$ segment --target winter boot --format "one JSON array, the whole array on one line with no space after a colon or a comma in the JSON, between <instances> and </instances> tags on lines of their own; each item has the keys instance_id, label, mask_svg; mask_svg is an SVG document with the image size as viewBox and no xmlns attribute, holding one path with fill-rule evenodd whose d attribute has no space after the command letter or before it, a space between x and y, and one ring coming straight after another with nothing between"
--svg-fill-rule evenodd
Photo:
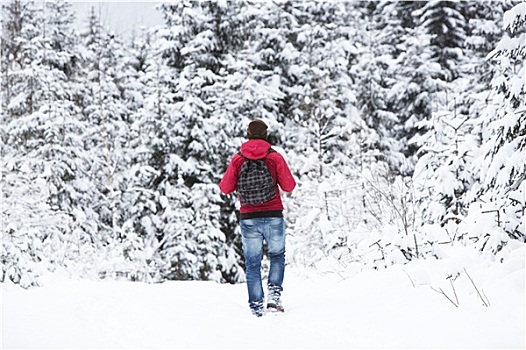
<instances>
[{"instance_id":1,"label":"winter boot","mask_svg":"<svg viewBox=\"0 0 526 350\"><path fill-rule=\"evenodd\" d=\"M281 295L282 287L270 284L268 286L267 311L268 310L271 312L284 312L284 309L281 302Z\"/></svg>"},{"instance_id":2,"label":"winter boot","mask_svg":"<svg viewBox=\"0 0 526 350\"><path fill-rule=\"evenodd\" d=\"M264 315L264 301L262 300L259 301L251 302L250 301L249 305L252 312L255 316L260 317Z\"/></svg>"}]
</instances>

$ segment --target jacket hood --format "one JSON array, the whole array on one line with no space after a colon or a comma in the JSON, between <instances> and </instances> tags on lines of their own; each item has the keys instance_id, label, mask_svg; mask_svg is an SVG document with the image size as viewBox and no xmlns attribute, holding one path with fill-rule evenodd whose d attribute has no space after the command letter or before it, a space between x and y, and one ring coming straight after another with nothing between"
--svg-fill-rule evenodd
<instances>
[{"instance_id":1,"label":"jacket hood","mask_svg":"<svg viewBox=\"0 0 526 350\"><path fill-rule=\"evenodd\" d=\"M267 154L271 146L267 141L260 139L252 139L242 144L241 149L241 154L247 158L252 159L260 159L264 158Z\"/></svg>"}]
</instances>

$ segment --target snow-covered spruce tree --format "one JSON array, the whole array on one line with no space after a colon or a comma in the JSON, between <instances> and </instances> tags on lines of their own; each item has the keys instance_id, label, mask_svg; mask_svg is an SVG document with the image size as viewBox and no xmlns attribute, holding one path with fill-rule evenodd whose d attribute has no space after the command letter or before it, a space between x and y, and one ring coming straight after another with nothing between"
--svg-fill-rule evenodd
<instances>
[{"instance_id":1,"label":"snow-covered spruce tree","mask_svg":"<svg viewBox=\"0 0 526 350\"><path fill-rule=\"evenodd\" d=\"M3 30L17 30L18 34L6 34L16 38L17 45L10 46L14 49L6 59L6 72L10 77L9 97L3 96L7 110L2 134L5 145L9 145L2 158L6 171L3 175L4 188L2 192L6 206L2 213L7 235L5 242L11 243L3 252L17 257L15 261L16 268L10 267L8 277L15 281L23 281L21 275L15 276L11 272L21 273L26 259L48 263L45 267L53 269L53 265L71 266L78 257L78 240L73 233L83 212L82 203L85 185L83 175L89 161L85 155L80 137L84 128L78 108L70 98L74 95L72 82L78 70L78 50L75 33L72 28L73 20L69 4L60 1L39 6L29 3L21 5L14 1L11 8L24 8L17 14L25 18L12 18L14 26L4 26Z\"/></svg>"},{"instance_id":2,"label":"snow-covered spruce tree","mask_svg":"<svg viewBox=\"0 0 526 350\"><path fill-rule=\"evenodd\" d=\"M415 139L420 148L421 155L416 165L413 177L416 203L419 210L417 225L434 224L444 226L451 220L458 224L466 213L463 196L471 187L474 180L474 176L471 165L471 161L476 155L478 148L477 135L472 134L474 126L470 119L469 110L456 103L448 105L446 109L433 113L431 120L419 123L429 130L422 136Z\"/></svg>"},{"instance_id":3,"label":"snow-covered spruce tree","mask_svg":"<svg viewBox=\"0 0 526 350\"><path fill-rule=\"evenodd\" d=\"M31 78L31 62L36 59L37 49L33 42L40 33L41 28L35 18L42 20L42 15L33 2L14 0L7 3L2 3L2 40L1 44L2 54L1 66L2 70L2 77L1 84L3 96L2 101L3 120L1 125L5 125L16 116L26 115L35 111L34 100L35 83Z\"/></svg>"},{"instance_id":4,"label":"snow-covered spruce tree","mask_svg":"<svg viewBox=\"0 0 526 350\"><path fill-rule=\"evenodd\" d=\"M465 153L458 154L458 139L454 151L449 148L450 137L460 134L465 136L465 132L457 129L466 123L458 116L463 114L456 108L459 103L453 96L460 92L461 84L454 81L460 77L460 66L465 57L463 50L467 22L463 13L463 5L459 3L443 1L428 2L413 13L418 17L417 26L413 31L417 40L425 42L425 65L429 72L424 79L427 83L419 85L410 81L409 88L423 93L412 108L419 112L416 119L410 116L402 130L409 130L413 137L409 141L407 154L414 154L418 158L414 173L412 174L415 197L414 201L418 207L417 216L419 226L423 223L433 223L442 224L450 203L455 202L458 206L459 190L463 193L466 189L458 177L459 167L465 167L452 159L458 156L467 157ZM456 186L451 187L451 181L445 181L445 174L459 182ZM435 181L444 182L437 193ZM418 56L413 54L411 60ZM414 152L416 146L419 152ZM450 171L441 167L446 166ZM451 155L450 151L458 155ZM469 118L464 114L464 119Z\"/></svg>"},{"instance_id":5,"label":"snow-covered spruce tree","mask_svg":"<svg viewBox=\"0 0 526 350\"><path fill-rule=\"evenodd\" d=\"M294 8L295 2L253 2L249 5L251 15L246 23L247 35L244 49L240 54L247 63L243 76L246 81L245 85L249 88L251 100L244 101L245 109L243 123L244 127L251 118L263 118L270 128L269 141L274 147L281 147L280 151L286 156L288 151L292 155L297 146L297 136L302 128L292 116L291 111L295 104L296 91L291 88L295 83L297 73L293 69L299 56L299 52L292 42L298 31L298 10ZM241 130L243 138L245 135L245 127Z\"/></svg>"},{"instance_id":6,"label":"snow-covered spruce tree","mask_svg":"<svg viewBox=\"0 0 526 350\"><path fill-rule=\"evenodd\" d=\"M434 94L430 95L427 101L426 117L414 122L414 127L420 128L421 132L413 136L410 143L419 147L416 155L418 159L412 176L413 200L417 210L415 229L419 234L415 244L420 244L420 253L426 255L433 252L433 245L437 240L427 234L435 231L421 227L425 225L434 225L443 226L452 220L457 224L465 213L462 199L462 195L469 189L473 180L473 175L469 163L477 149L476 136L472 137L473 124L470 120L469 109L463 107L456 97L448 97L456 94L465 83L458 67L462 64L458 59L465 55L457 55L455 59L447 62L449 68L454 62L455 68L454 72L449 70L450 80L453 76L458 79L448 84L437 79L432 86ZM435 63L432 76L436 77L440 76L445 62ZM445 236L444 241L451 241Z\"/></svg>"},{"instance_id":7,"label":"snow-covered spruce tree","mask_svg":"<svg viewBox=\"0 0 526 350\"><path fill-rule=\"evenodd\" d=\"M294 144L287 134L287 123L292 121L289 117L289 107L292 103L292 95L283 92L289 85L288 81L292 78L289 69L291 62L296 59L299 51L291 44L290 39L297 30L297 21L296 16L297 12L293 8L293 2L266 2L258 3L250 3L250 12L254 14L247 26L249 33L247 47L242 54L246 56L250 66L249 72L252 77L265 86L265 98L273 97L271 105L258 107L260 112L256 114L251 113L250 117L263 117L270 125L272 132L269 136L269 142L274 145L284 146L286 150L293 148Z\"/></svg>"},{"instance_id":8,"label":"snow-covered spruce tree","mask_svg":"<svg viewBox=\"0 0 526 350\"><path fill-rule=\"evenodd\" d=\"M166 63L170 56L164 49L170 45L170 25L159 27L158 33L153 33L149 44L143 38L137 38L134 45L144 52L134 65L139 75L137 83L142 85L144 99L142 104L133 114L131 132L138 137L132 146L134 150L130 167L129 187L123 194L123 201L129 204L129 213L123 226L123 233L125 241L125 253L127 258L138 263L142 260L145 264L142 272L157 273L159 279L180 279L197 278L194 269L196 261L195 246L192 236L190 195L188 189L179 173L186 169L186 163L178 152L180 144L175 131L179 118L174 110L173 103L176 89L177 72ZM171 250L171 256L166 255L166 250ZM167 19L167 23L173 23L171 19Z\"/></svg>"},{"instance_id":9,"label":"snow-covered spruce tree","mask_svg":"<svg viewBox=\"0 0 526 350\"><path fill-rule=\"evenodd\" d=\"M501 25L504 12L508 10L513 6L511 1L495 2L482 2L474 1L466 4L465 10L468 21L465 49L470 58L465 65L460 67L464 75L471 75L474 85L469 89L465 89L471 91L471 95L474 96L480 91L491 92L491 81L498 70L498 66L490 60L486 60L486 55L494 49L502 37L504 30ZM476 88L476 91L471 90Z\"/></svg>"},{"instance_id":10,"label":"snow-covered spruce tree","mask_svg":"<svg viewBox=\"0 0 526 350\"><path fill-rule=\"evenodd\" d=\"M30 41L38 35L38 28L32 19L36 17L37 12L33 4L20 1L12 1L8 3L2 3L1 61L1 121L0 125L1 147L1 215L0 219L2 231L2 248L1 255L2 269L1 282L10 280L26 288L37 284L37 278L39 274L39 262L43 253L41 249L41 235L39 227L38 221L28 223L27 209L39 207L37 212L43 217L54 218L53 212L49 206L45 206L46 200L45 186L34 186L35 180L31 175L31 171L26 168L19 170L15 168L17 158L16 153L19 148L8 142L8 125L18 117L22 117L32 112L33 108L32 103L30 91L24 83L28 75L24 70L31 60ZM55 226L53 220L49 220L45 223Z\"/></svg>"},{"instance_id":11,"label":"snow-covered spruce tree","mask_svg":"<svg viewBox=\"0 0 526 350\"><path fill-rule=\"evenodd\" d=\"M389 246L395 255L410 254L409 248L396 246L382 232L382 227L388 225L390 229L404 237L407 235L407 213L402 214L403 210L395 199L404 194L393 190L393 175L399 173L404 162L402 152L405 145L400 142L395 133L398 121L395 101L391 89L400 77L396 58L400 57L399 46L402 36L390 34L394 32L399 34L403 31L390 16L393 11L389 6L383 7L375 3L351 3L347 12L355 15L347 19L347 26L352 32L348 39L353 48L349 53L354 57L349 63L349 76L353 82L352 87L356 95L347 114L351 132L346 148L347 159L340 171L345 175L345 182L337 175L329 180L330 183L339 183L339 190L326 188L323 195L326 207L330 207L335 221L347 218L336 226L333 221L324 227L338 228L340 239L331 251L345 252L351 250L341 258L353 260L365 260L375 267L377 262L385 265L384 259L391 262L391 253L384 253L378 262L365 256L376 255L372 251ZM362 232L369 232L366 238ZM383 20L384 11L388 16Z\"/></svg>"},{"instance_id":12,"label":"snow-covered spruce tree","mask_svg":"<svg viewBox=\"0 0 526 350\"><path fill-rule=\"evenodd\" d=\"M234 231L234 213L226 211L217 185L229 160L239 145L242 123L247 106L238 100L240 93L249 93L250 88L240 92L240 84L247 82L242 73L232 78L231 73L239 70L234 59L244 43L242 18L237 19L234 15L244 3L224 4L216 1L204 3L181 3L160 5L167 24L159 32L161 42L160 53L171 80L168 89L171 96L169 121L172 126L165 131L171 144L159 152L158 157L173 176L165 180L159 176L159 182L170 180L180 193L177 205L183 209L187 216L180 232L163 240L163 244L160 248L162 258L167 264L163 271L168 279L207 279L232 282L238 281L242 278L239 253L239 241ZM183 245L179 242L183 236L187 237ZM231 222L225 225L224 219Z\"/></svg>"},{"instance_id":13,"label":"snow-covered spruce tree","mask_svg":"<svg viewBox=\"0 0 526 350\"><path fill-rule=\"evenodd\" d=\"M351 82L348 73L349 65L349 52L352 48L347 31L343 28L346 15L346 5L342 3L334 3L308 1L304 2L290 2L282 4L275 10L278 17L268 24L278 26L275 31L280 33L287 42L279 46L278 57L287 65L280 71L283 81L281 85L285 96L281 111L286 118L286 124L289 131L284 141L286 146L294 149L303 159L302 172L307 173L310 179L320 179L343 162L344 145L351 127L347 117L353 96L350 89Z\"/></svg>"},{"instance_id":14,"label":"snow-covered spruce tree","mask_svg":"<svg viewBox=\"0 0 526 350\"><path fill-rule=\"evenodd\" d=\"M450 220L454 220L457 224L466 213L463 196L474 181L474 176L471 165L471 161L476 155L478 144L477 138L478 130L470 109L468 105L464 105L460 97L470 93L461 91L470 79L461 75L456 81L441 85L439 81L434 84L434 91L450 90L452 92L434 94L434 98L427 102L428 106L433 108L427 108L428 115L415 123L415 127L425 132L413 136L410 143L419 147L417 153L418 159L412 177L412 184L414 188L414 201L418 208L417 225L432 224L445 225ZM457 62L458 72L461 72L462 62ZM440 69L435 69L434 74L438 73ZM447 99L448 94L455 97Z\"/></svg>"},{"instance_id":15,"label":"snow-covered spruce tree","mask_svg":"<svg viewBox=\"0 0 526 350\"><path fill-rule=\"evenodd\" d=\"M388 75L394 78L395 83L389 88L388 97L388 104L397 121L388 128L389 139L394 140L391 148L396 149L404 155L390 158L391 167L395 174L399 174L403 176L412 176L416 159L417 146L410 141L417 135L422 135L426 130L416 125L420 121L429 119L432 112L434 94L441 89L442 82L438 79L440 72L440 66L431 59L432 53L429 45L431 37L421 27L414 25L418 19L413 16L414 12L406 12L411 10L415 10L422 6L423 2L394 2L394 8L388 5L382 8L382 14L389 19L383 31L387 41L395 42L396 46L390 48L393 61L388 68ZM391 32L396 33L398 38L392 38Z\"/></svg>"},{"instance_id":16,"label":"snow-covered spruce tree","mask_svg":"<svg viewBox=\"0 0 526 350\"><path fill-rule=\"evenodd\" d=\"M165 50L169 44L170 28L162 27L155 33L147 33L134 41L135 53L134 66L138 76L135 86L140 86L144 96L143 102L132 115L131 132L138 137L132 144L130 170L128 174L128 187L122 195L123 203L128 203L128 214L122 228L126 258L137 266L136 278L145 280L184 279L199 279L196 267L198 255L192 224L194 214L190 190L181 174L189 170L188 165L183 157L180 140L175 134L186 134L183 130L176 131L181 120L180 113L175 110L173 105L177 89L177 71L168 65L166 59L171 56Z\"/></svg>"},{"instance_id":17,"label":"snow-covered spruce tree","mask_svg":"<svg viewBox=\"0 0 526 350\"><path fill-rule=\"evenodd\" d=\"M481 228L480 232L473 233L479 249L496 253L504 246L509 239L517 239L523 242L526 240L526 234L524 226L525 198L524 180L526 179L526 110L525 99L526 89L525 85L526 29L526 3L520 2L504 13L503 26L506 31L496 48L486 57L499 64L500 72L493 78L492 85L494 93L483 114L485 131L483 135L482 156L477 159L476 169L481 174L481 184L473 189L480 199L471 206L468 221L478 220L480 216L491 215L495 218L494 226Z\"/></svg>"},{"instance_id":18,"label":"snow-covered spruce tree","mask_svg":"<svg viewBox=\"0 0 526 350\"><path fill-rule=\"evenodd\" d=\"M371 140L366 151L373 157L366 162L394 162L391 166L393 175L398 173L398 163L402 163L402 160L396 161L402 148L393 137L391 131L398 122L396 111L391 104L389 91L396 81L396 69L389 68L396 63L394 59L397 41L403 39L401 27L392 24L389 15L394 9L394 5L371 4L366 7L359 5L362 16L361 20L365 27L359 31L356 39L360 44L361 49L359 62L353 66L351 71L355 84L357 99L356 103L365 122L377 135L376 139Z\"/></svg>"},{"instance_id":19,"label":"snow-covered spruce tree","mask_svg":"<svg viewBox=\"0 0 526 350\"><path fill-rule=\"evenodd\" d=\"M131 135L130 130L130 112L127 105L129 101L126 94L134 78L131 74L131 67L126 58L128 54L123 43L110 31L102 25L100 15L93 6L81 34L81 39L85 47L83 59L85 81L81 87L83 115L89 125L83 136L84 147L89 151L92 161L88 174L93 184L93 205L90 212L94 217L93 224L86 231L98 248L105 266L91 266L102 276L119 274L126 276L135 272L127 270L123 255L121 227L129 211L128 203L123 202L122 195L128 185L125 181L129 163Z\"/></svg>"},{"instance_id":20,"label":"snow-covered spruce tree","mask_svg":"<svg viewBox=\"0 0 526 350\"><path fill-rule=\"evenodd\" d=\"M471 203L478 200L477 192L481 181L481 174L476 165L483 154L481 146L484 142L485 126L485 110L494 93L491 87L491 81L498 72L498 66L486 59L486 55L496 46L504 31L501 27L504 12L510 8L510 4L505 2L470 2L465 4L466 17L469 21L465 31L467 35L464 50L466 59L458 66L461 76L456 85L455 93L456 111L464 115L465 120L451 141L457 149L463 143L467 148L463 155L457 154L453 156L458 158L457 166L462 162L462 168L470 172L469 178L464 177L461 181L458 177L458 168L451 172L457 180L463 183L462 188L455 190L455 197L446 210L449 214L445 216L444 224L452 239L461 240L467 235L475 234L473 229L466 229L471 219L465 219ZM463 134L462 141L457 137ZM454 222L449 219L455 217ZM465 142L469 140L469 145Z\"/></svg>"},{"instance_id":21,"label":"snow-covered spruce tree","mask_svg":"<svg viewBox=\"0 0 526 350\"><path fill-rule=\"evenodd\" d=\"M163 83L160 77L163 72L155 63L162 62L154 50L155 35L152 31L142 30L133 35L127 59L129 68L125 71L127 75L126 80L133 83L125 86L123 97L129 113L128 117L129 129L128 146L121 150L126 169L120 173L118 211L120 220L120 234L122 241L123 260L120 265L127 275L128 279L147 282L158 282L163 280L160 270L162 265L158 249L162 230L168 231L170 227L172 201L152 189L156 186L151 182L157 172L152 166L151 151L155 149L158 141L153 131L161 127L154 115L162 115L161 110L170 96L163 89ZM169 212L162 222L156 218L162 211Z\"/></svg>"},{"instance_id":22,"label":"snow-covered spruce tree","mask_svg":"<svg viewBox=\"0 0 526 350\"><path fill-rule=\"evenodd\" d=\"M480 239L479 233L471 232L468 228L473 219L465 219L470 205L480 188L479 184L485 173L477 160L483 157L486 142L484 120L488 109L485 105L492 94L487 94L487 77L483 75L474 75L472 69L483 64L481 55L476 53L462 56L470 58L455 63L460 74L456 80L447 84L453 98L441 94L442 99L434 111L430 120L421 122L426 124L427 133L415 141L422 146L418 152L421 152L413 178L419 207L418 225L436 224L443 228L442 232L447 232L449 236L443 235L441 239L446 242L464 238L466 235L476 240ZM423 240L432 244L437 238L430 237ZM422 228L418 230L425 236L430 229ZM473 11L472 16L478 16L482 12ZM475 38L470 43L481 42ZM491 68L484 71L491 72ZM493 250L495 245L491 244Z\"/></svg>"},{"instance_id":23,"label":"snow-covered spruce tree","mask_svg":"<svg viewBox=\"0 0 526 350\"><path fill-rule=\"evenodd\" d=\"M11 90L18 79L21 79L12 73L13 66L22 66L24 59L22 52L22 46L25 42L23 32L27 37L27 30L26 25L27 19L23 12L32 10L28 3L16 1L1 4L1 42L0 40L1 54L0 67L2 74L0 84L2 95L1 105L2 119L0 125L5 125L16 111L11 110L8 114L8 107L12 98Z\"/></svg>"},{"instance_id":24,"label":"snow-covered spruce tree","mask_svg":"<svg viewBox=\"0 0 526 350\"><path fill-rule=\"evenodd\" d=\"M375 134L364 121L357 107L350 72L361 56L361 45L356 39L363 22L358 22L359 14L351 3L290 2L282 5L280 29L288 42L278 57L283 57L282 89L285 95L282 111L286 124L284 145L289 152L291 166L299 180L299 185L292 196L287 216L291 225L288 261L304 265L315 264L325 257L332 256L339 260L354 259L348 248L355 243L349 241L349 235L359 224L367 221L375 225L379 220L368 220L381 210L369 203L364 188L367 179L373 179L367 159L371 155L369 145Z\"/></svg>"},{"instance_id":25,"label":"snow-covered spruce tree","mask_svg":"<svg viewBox=\"0 0 526 350\"><path fill-rule=\"evenodd\" d=\"M458 60L462 58L462 49L464 44L466 33L465 33L467 22L464 16L464 10L469 2L445 1L429 1L420 9L416 11L419 13L419 26L423 27L428 34L432 35L430 43L430 47L433 53L432 57L435 62L439 63L443 70L441 79L445 81L451 81L457 78L459 75L457 64Z\"/></svg>"}]
</instances>

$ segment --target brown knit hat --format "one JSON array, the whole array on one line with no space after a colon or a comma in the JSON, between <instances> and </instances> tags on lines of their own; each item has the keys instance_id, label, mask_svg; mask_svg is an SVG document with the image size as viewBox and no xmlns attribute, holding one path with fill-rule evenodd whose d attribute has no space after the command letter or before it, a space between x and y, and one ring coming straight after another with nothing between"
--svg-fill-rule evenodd
<instances>
[{"instance_id":1,"label":"brown knit hat","mask_svg":"<svg viewBox=\"0 0 526 350\"><path fill-rule=\"evenodd\" d=\"M259 119L255 119L248 125L247 132L247 138L250 139L261 139L266 140L267 138L267 126L263 121Z\"/></svg>"}]
</instances>

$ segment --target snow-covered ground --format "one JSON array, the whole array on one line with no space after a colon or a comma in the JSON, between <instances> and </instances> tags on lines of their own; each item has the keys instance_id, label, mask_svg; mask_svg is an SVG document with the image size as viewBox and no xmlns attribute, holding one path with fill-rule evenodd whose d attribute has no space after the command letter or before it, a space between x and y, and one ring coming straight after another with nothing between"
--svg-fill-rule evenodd
<instances>
[{"instance_id":1,"label":"snow-covered ground","mask_svg":"<svg viewBox=\"0 0 526 350\"><path fill-rule=\"evenodd\" d=\"M330 272L331 266L319 267L317 272L288 268L283 299L287 311L284 315L255 318L247 309L245 285L222 285L211 282L170 282L154 285L129 282L74 280L53 275L45 278L43 287L24 290L10 283L2 285L2 348L289 348L525 348L525 294L524 244L510 242L503 262L483 258L471 250L456 248L448 251L448 257L442 260L417 261L379 271L365 270L343 275ZM445 278L460 273L454 282ZM490 305L484 306L479 292ZM440 293L440 288L451 300Z\"/></svg>"}]
</instances>

